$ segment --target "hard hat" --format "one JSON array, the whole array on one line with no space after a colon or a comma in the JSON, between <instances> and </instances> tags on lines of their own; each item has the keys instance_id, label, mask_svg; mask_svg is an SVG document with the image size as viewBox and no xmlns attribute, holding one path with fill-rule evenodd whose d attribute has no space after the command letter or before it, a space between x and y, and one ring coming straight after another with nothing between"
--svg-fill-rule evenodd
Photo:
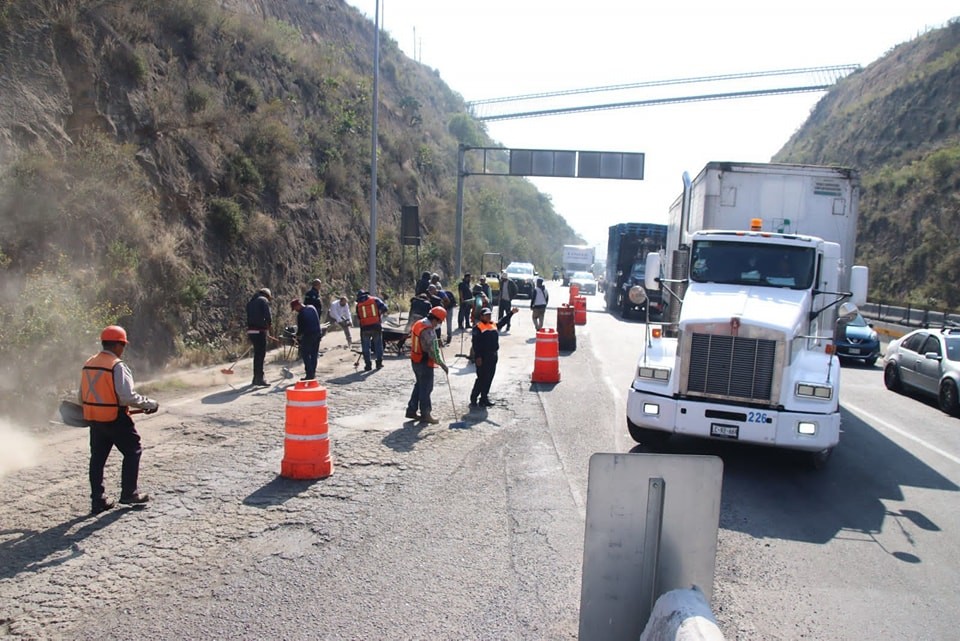
<instances>
[{"instance_id":1,"label":"hard hat","mask_svg":"<svg viewBox=\"0 0 960 641\"><path fill-rule=\"evenodd\" d=\"M294 299L290 301L290 305L291 309L295 309L299 306L301 305L301 301L298 299Z\"/></svg>"},{"instance_id":2,"label":"hard hat","mask_svg":"<svg viewBox=\"0 0 960 641\"><path fill-rule=\"evenodd\" d=\"M322 281L318 278L317 278L312 281L313 286L314 285L318 285L322 283Z\"/></svg>"},{"instance_id":3,"label":"hard hat","mask_svg":"<svg viewBox=\"0 0 960 641\"><path fill-rule=\"evenodd\" d=\"M446 309L441 306L436 306L430 309L429 315L435 318L440 321L446 320L447 314Z\"/></svg>"},{"instance_id":4,"label":"hard hat","mask_svg":"<svg viewBox=\"0 0 960 641\"><path fill-rule=\"evenodd\" d=\"M126 344L128 342L126 330L122 327L117 325L112 325L103 329L100 336L101 342L118 342Z\"/></svg>"},{"instance_id":5,"label":"hard hat","mask_svg":"<svg viewBox=\"0 0 960 641\"><path fill-rule=\"evenodd\" d=\"M486 315L492 314L492 312L490 308L485 307L481 309L480 314L481 316Z\"/></svg>"},{"instance_id":6,"label":"hard hat","mask_svg":"<svg viewBox=\"0 0 960 641\"><path fill-rule=\"evenodd\" d=\"M258 294L261 294L265 296L269 299L272 299L272 294L270 289L266 288L261 288L258 292Z\"/></svg>"},{"instance_id":7,"label":"hard hat","mask_svg":"<svg viewBox=\"0 0 960 641\"><path fill-rule=\"evenodd\" d=\"M357 291L356 296L358 299L363 297L363 296L367 295L367 291L361 289Z\"/></svg>"}]
</instances>

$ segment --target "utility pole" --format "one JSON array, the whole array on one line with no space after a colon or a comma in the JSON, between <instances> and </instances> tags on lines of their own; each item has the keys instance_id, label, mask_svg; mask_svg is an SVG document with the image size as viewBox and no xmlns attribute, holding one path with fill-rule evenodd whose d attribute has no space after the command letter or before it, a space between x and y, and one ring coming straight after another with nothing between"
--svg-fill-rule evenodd
<instances>
[{"instance_id":1,"label":"utility pole","mask_svg":"<svg viewBox=\"0 0 960 641\"><path fill-rule=\"evenodd\" d=\"M377 295L376 257L377 253L377 157L378 145L379 67L379 56L380 52L379 35L380 1L376 0L375 9L374 55L373 91L372 100L373 104L372 121L371 154L371 193L370 230L368 269L369 280L368 289L372 295Z\"/></svg>"}]
</instances>

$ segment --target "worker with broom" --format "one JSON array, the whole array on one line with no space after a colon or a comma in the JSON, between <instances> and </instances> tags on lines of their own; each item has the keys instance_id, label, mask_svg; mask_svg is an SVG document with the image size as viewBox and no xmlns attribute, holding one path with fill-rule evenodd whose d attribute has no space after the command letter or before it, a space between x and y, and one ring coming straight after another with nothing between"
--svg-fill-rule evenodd
<instances>
[{"instance_id":1,"label":"worker with broom","mask_svg":"<svg viewBox=\"0 0 960 641\"><path fill-rule=\"evenodd\" d=\"M130 414L129 407L139 408L148 414L156 413L159 406L158 402L136 392L131 371L121 358L128 341L126 330L122 326L112 325L103 329L100 336L102 351L88 359L82 369L79 397L84 419L90 425L90 446L89 479L91 487L91 513L96 514L112 508L115 502L106 495L103 478L106 461L114 446L123 454L120 504L142 505L149 501L149 495L139 491L138 483L140 458L142 453L141 440Z\"/></svg>"},{"instance_id":2,"label":"worker with broom","mask_svg":"<svg viewBox=\"0 0 960 641\"><path fill-rule=\"evenodd\" d=\"M248 303L246 307L248 329L247 333L253 347L253 386L269 386L264 377L264 364L267 346L267 341L272 325L272 319L270 305L272 294L270 290L264 287L258 290Z\"/></svg>"},{"instance_id":3,"label":"worker with broom","mask_svg":"<svg viewBox=\"0 0 960 641\"><path fill-rule=\"evenodd\" d=\"M479 320L472 330L472 348L477 376L470 395L470 404L471 408L492 406L496 404L489 398L489 391L495 374L498 360L499 340L499 330L510 323L511 317L519 311L517 307L513 307L496 323L492 322L492 309L484 307L480 313Z\"/></svg>"},{"instance_id":4,"label":"worker with broom","mask_svg":"<svg viewBox=\"0 0 960 641\"><path fill-rule=\"evenodd\" d=\"M434 369L438 364L447 374L448 368L443 359L436 330L446 318L447 312L443 307L438 306L431 309L426 317L413 324L411 331L411 362L415 378L415 382L405 415L406 418L436 425L440 421L432 416L431 396L434 385Z\"/></svg>"}]
</instances>

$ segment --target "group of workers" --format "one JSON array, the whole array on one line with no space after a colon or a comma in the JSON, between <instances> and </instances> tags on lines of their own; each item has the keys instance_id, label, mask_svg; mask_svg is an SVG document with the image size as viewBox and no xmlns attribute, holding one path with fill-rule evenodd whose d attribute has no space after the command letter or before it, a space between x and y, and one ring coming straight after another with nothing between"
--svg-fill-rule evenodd
<instances>
[{"instance_id":1,"label":"group of workers","mask_svg":"<svg viewBox=\"0 0 960 641\"><path fill-rule=\"evenodd\" d=\"M115 503L107 494L104 485L104 468L112 448L116 447L122 454L120 503L134 505L146 504L151 498L139 490L139 465L142 452L141 440L131 415L140 412L151 414L158 410L159 402L136 392L132 372L121 359L129 340L123 327L112 325L103 329L100 336L101 351L87 360L83 367L78 395L84 419L90 426L90 445L89 480L91 488L91 514L97 514L114 507ZM405 413L406 418L432 424L440 422L432 414L431 396L434 385L434 370L438 365L447 375L448 369L441 350L440 327L447 320L447 344L450 340L452 316L448 311L454 306L446 302L453 294L428 281L424 290L430 302L440 298L440 304L432 306L410 325L410 356L415 382ZM502 281L501 303L506 298L508 309L502 307L498 321L494 324L488 295L479 284L471 288L469 272L461 283L461 308L469 306L472 312L466 324L461 311L459 327L472 330L471 355L476 368L476 379L470 393L470 408L494 406L488 394L497 368L500 330L509 325L518 308L508 306L512 298L509 278ZM316 278L303 298L291 300L290 307L297 315L297 336L305 371L304 380L315 379L320 340L323 334L320 280ZM381 299L363 290L358 290L355 302L366 372L383 366L382 320L389 309ZM271 289L261 287L246 305L248 335L253 351L253 386L265 386L264 361L272 326ZM352 318L346 296L340 295L331 305L328 316L344 331L348 346L352 344ZM462 296L464 282L470 288L469 301ZM536 319L535 303L541 299L536 298L530 302ZM442 299L435 294L444 291Z\"/></svg>"}]
</instances>

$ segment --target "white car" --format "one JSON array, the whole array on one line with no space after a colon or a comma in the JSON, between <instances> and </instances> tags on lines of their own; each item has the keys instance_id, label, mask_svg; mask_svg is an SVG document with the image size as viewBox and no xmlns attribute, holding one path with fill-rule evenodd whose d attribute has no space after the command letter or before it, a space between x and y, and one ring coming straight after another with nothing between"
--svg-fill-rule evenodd
<instances>
[{"instance_id":1,"label":"white car","mask_svg":"<svg viewBox=\"0 0 960 641\"><path fill-rule=\"evenodd\" d=\"M592 274L588 272L579 271L573 273L570 278L570 286L577 285L579 289L580 294L585 295L596 295L598 289L596 280Z\"/></svg>"},{"instance_id":2,"label":"white car","mask_svg":"<svg viewBox=\"0 0 960 641\"><path fill-rule=\"evenodd\" d=\"M505 270L508 276L517 286L517 295L532 298L537 274L532 263L515 262L511 262Z\"/></svg>"}]
</instances>

